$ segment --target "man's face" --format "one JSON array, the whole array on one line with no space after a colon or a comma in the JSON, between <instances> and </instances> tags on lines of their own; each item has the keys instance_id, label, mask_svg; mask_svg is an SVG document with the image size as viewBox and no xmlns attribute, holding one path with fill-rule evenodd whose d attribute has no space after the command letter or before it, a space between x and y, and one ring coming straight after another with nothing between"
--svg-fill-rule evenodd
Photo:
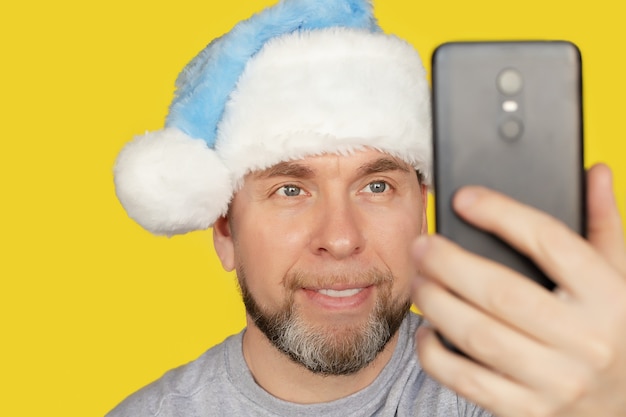
<instances>
[{"instance_id":1,"label":"man's face","mask_svg":"<svg viewBox=\"0 0 626 417\"><path fill-rule=\"evenodd\" d=\"M414 170L402 161L375 150L366 150L347 155L322 155L279 164L267 170L249 174L232 201L228 219L220 219L214 226L215 246L226 269L236 269L248 315L249 325L258 327L276 347L313 372L338 375L356 372L372 361L395 333L410 305L410 281L416 272L409 255L410 242L427 229L425 211L426 186L421 186Z\"/></svg>"}]
</instances>

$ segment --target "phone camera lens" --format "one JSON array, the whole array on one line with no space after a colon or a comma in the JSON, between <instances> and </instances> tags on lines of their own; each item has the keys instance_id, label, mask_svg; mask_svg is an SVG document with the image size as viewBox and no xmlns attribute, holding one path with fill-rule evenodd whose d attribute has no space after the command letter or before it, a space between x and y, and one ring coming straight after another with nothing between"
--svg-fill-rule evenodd
<instances>
[{"instance_id":1,"label":"phone camera lens","mask_svg":"<svg viewBox=\"0 0 626 417\"><path fill-rule=\"evenodd\" d=\"M523 124L518 120L514 118L510 118L501 123L499 130L501 137L507 141L513 141L517 139L522 135L523 129Z\"/></svg>"},{"instance_id":2,"label":"phone camera lens","mask_svg":"<svg viewBox=\"0 0 626 417\"><path fill-rule=\"evenodd\" d=\"M523 84L523 80L521 75L518 71L514 69L509 68L504 70L498 75L497 80L497 86L501 93L510 96L514 95L520 92L522 88Z\"/></svg>"}]
</instances>

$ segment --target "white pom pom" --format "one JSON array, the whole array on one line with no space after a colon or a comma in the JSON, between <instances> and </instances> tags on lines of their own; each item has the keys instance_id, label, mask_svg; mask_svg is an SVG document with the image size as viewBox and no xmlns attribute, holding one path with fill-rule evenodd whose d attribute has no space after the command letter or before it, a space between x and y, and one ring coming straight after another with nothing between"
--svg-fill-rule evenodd
<instances>
[{"instance_id":1,"label":"white pom pom","mask_svg":"<svg viewBox=\"0 0 626 417\"><path fill-rule=\"evenodd\" d=\"M117 196L130 217L150 232L159 235L171 235L209 228L220 215L225 214L233 192L233 187L230 173L216 153L206 145L204 141L191 138L176 128L167 128L160 131L150 133L137 137L125 146L118 156L114 170L114 177Z\"/></svg>"}]
</instances>

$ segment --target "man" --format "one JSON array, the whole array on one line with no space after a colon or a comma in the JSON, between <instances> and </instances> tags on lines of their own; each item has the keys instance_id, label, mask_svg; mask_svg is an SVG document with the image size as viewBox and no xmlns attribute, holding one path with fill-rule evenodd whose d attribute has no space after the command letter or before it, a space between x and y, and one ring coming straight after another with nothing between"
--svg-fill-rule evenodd
<instances>
[{"instance_id":1,"label":"man","mask_svg":"<svg viewBox=\"0 0 626 417\"><path fill-rule=\"evenodd\" d=\"M581 240L552 219L487 190L467 188L456 196L455 208L466 220L503 237L533 258L559 285L559 292L551 294L505 268L470 255L441 238L426 236L425 196L431 182L429 94L424 70L417 54L406 42L380 32L368 1L286 0L242 23L204 49L182 72L164 130L135 139L120 154L115 169L117 194L131 217L153 233L170 235L213 226L215 248L225 269L236 271L247 313L246 329L123 401L109 416L282 415L401 415L424 416L483 415L626 415L626 338L619 331L625 323L626 263L620 220L610 193L610 175L603 166L589 172L589 243ZM476 361L446 351L420 316L408 312L414 301L431 323Z\"/></svg>"}]
</instances>

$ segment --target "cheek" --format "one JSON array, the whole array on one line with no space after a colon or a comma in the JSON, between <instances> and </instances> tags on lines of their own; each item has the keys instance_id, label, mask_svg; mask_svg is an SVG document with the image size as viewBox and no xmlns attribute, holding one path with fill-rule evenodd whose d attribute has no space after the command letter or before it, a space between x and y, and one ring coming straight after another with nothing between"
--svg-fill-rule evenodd
<instances>
[{"instance_id":1,"label":"cheek","mask_svg":"<svg viewBox=\"0 0 626 417\"><path fill-rule=\"evenodd\" d=\"M306 223L300 222L295 222L287 218L280 216L272 216L272 218L264 218L251 216L250 220L244 225L242 229L244 233L240 235L239 241L241 242L240 248L250 256L254 256L259 263L270 263L275 260L281 259L286 260L293 258L293 254L306 246L309 234L306 229ZM284 261L278 263L281 265Z\"/></svg>"},{"instance_id":2,"label":"cheek","mask_svg":"<svg viewBox=\"0 0 626 417\"><path fill-rule=\"evenodd\" d=\"M260 302L278 305L286 295L283 285L283 281L285 276L302 255L307 246L307 233L299 227L280 218L264 219L258 216L250 216L248 221L241 223L235 241L235 256L237 269L244 268L248 286L251 292L258 297Z\"/></svg>"},{"instance_id":3,"label":"cheek","mask_svg":"<svg viewBox=\"0 0 626 417\"><path fill-rule=\"evenodd\" d=\"M395 287L397 291L406 291L410 290L410 283L412 279L417 273L417 269L413 261L410 253L410 249L413 242L422 232L422 214L419 207L409 207L411 208L401 212L408 214L389 216L387 221L379 222L372 235L372 241L375 246L375 250L386 265L393 272L396 279Z\"/></svg>"}]
</instances>

